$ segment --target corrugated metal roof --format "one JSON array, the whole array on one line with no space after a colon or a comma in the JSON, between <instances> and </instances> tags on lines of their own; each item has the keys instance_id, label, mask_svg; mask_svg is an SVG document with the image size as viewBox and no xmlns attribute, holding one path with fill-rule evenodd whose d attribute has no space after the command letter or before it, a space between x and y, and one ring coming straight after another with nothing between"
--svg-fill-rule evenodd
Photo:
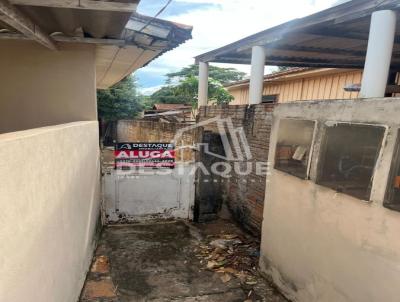
<instances>
[{"instance_id":1,"label":"corrugated metal roof","mask_svg":"<svg viewBox=\"0 0 400 302\"><path fill-rule=\"evenodd\" d=\"M397 32L393 53L392 68L400 69L400 6L398 0L354 0L300 19L294 20L255 34L233 43L196 57L196 61L243 64L251 64L251 46L264 46L267 51L266 65L324 68L363 68L368 41L371 14L375 11L388 9L396 11L398 15Z\"/></svg>"},{"instance_id":2,"label":"corrugated metal roof","mask_svg":"<svg viewBox=\"0 0 400 302\"><path fill-rule=\"evenodd\" d=\"M53 7L42 0L43 6L39 6L15 5L16 8L28 17L45 32L50 35L56 32L60 32L68 36L79 36L82 34L87 37L102 38L120 38L122 32L131 15L131 12L104 11L100 11L81 9L65 8ZM138 3L138 0L118 0L118 2L125 3ZM0 22L0 28L11 28L3 22ZM47 1L50 3L55 1ZM14 2L11 0L10 3Z\"/></svg>"},{"instance_id":3,"label":"corrugated metal roof","mask_svg":"<svg viewBox=\"0 0 400 302\"><path fill-rule=\"evenodd\" d=\"M42 0L38 3L33 0L9 0L11 4L15 4L12 8L16 10L31 21L45 34L49 35L50 40L73 43L90 43L96 45L96 75L98 88L106 88L116 83L137 69L144 66L163 53L172 49L191 38L192 27L127 11L132 8L132 4L137 4L140 0L109 0L105 1L69 0L64 0L57 2L53 0ZM19 32L3 20L0 24L0 38L15 39L34 39ZM92 5L96 9L80 6L85 4ZM113 5L117 5L115 9L106 10ZM125 5L123 10L118 7L121 3Z\"/></svg>"},{"instance_id":4,"label":"corrugated metal roof","mask_svg":"<svg viewBox=\"0 0 400 302\"><path fill-rule=\"evenodd\" d=\"M286 70L275 72L268 74L264 75L264 81L267 81L273 79L278 79L286 75L289 75L302 73L305 71L312 70L312 68L302 67L294 67ZM226 88L231 87L241 86L249 83L251 79L247 78L242 80L230 83L224 85Z\"/></svg>"},{"instance_id":5,"label":"corrugated metal roof","mask_svg":"<svg viewBox=\"0 0 400 302\"><path fill-rule=\"evenodd\" d=\"M191 38L192 26L183 25L134 13L131 17L122 34L125 40L131 43L123 48L103 45L97 47L98 57L102 58L101 63L98 64L97 71L98 88L100 89L109 87L137 69L146 65L159 56L168 51L173 49ZM144 25L147 28L143 29Z\"/></svg>"},{"instance_id":6,"label":"corrugated metal roof","mask_svg":"<svg viewBox=\"0 0 400 302\"><path fill-rule=\"evenodd\" d=\"M153 105L153 109L158 110L169 110L186 109L191 109L192 107L191 105L179 104L172 104L158 103Z\"/></svg>"},{"instance_id":7,"label":"corrugated metal roof","mask_svg":"<svg viewBox=\"0 0 400 302\"><path fill-rule=\"evenodd\" d=\"M327 68L319 68L299 67L295 67L283 71L271 73L264 76L264 83L279 82L296 79L303 79L312 77L321 76L338 73L352 72L358 69L349 69ZM248 87L251 79L243 79L245 80L238 81L224 85L228 90L240 88L244 87Z\"/></svg>"}]
</instances>

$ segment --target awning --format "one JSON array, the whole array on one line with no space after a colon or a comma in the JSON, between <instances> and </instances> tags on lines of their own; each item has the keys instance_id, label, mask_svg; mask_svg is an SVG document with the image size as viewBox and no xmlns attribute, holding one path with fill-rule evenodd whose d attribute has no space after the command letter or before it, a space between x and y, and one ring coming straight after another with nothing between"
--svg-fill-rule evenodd
<instances>
[{"instance_id":1,"label":"awning","mask_svg":"<svg viewBox=\"0 0 400 302\"><path fill-rule=\"evenodd\" d=\"M95 44L96 50L97 88L106 88L116 83L137 69L144 66L163 53L176 47L180 44L191 38L192 27L137 14L136 10L139 0L113 0L109 1L99 0L0 0L0 39L16 39L33 40L50 49L57 49L58 43L82 43Z\"/></svg>"},{"instance_id":2,"label":"awning","mask_svg":"<svg viewBox=\"0 0 400 302\"><path fill-rule=\"evenodd\" d=\"M397 12L397 33L400 33L400 2L396 0L354 0L346 3L303 18L291 21L255 34L233 43L196 57L196 62L211 62L241 64L251 64L251 50L253 46L264 46L266 50L266 65L280 66L340 68L363 68L367 48L371 16L374 11L383 10L393 10ZM396 70L400 68L400 36L396 34L391 67Z\"/></svg>"}]
</instances>

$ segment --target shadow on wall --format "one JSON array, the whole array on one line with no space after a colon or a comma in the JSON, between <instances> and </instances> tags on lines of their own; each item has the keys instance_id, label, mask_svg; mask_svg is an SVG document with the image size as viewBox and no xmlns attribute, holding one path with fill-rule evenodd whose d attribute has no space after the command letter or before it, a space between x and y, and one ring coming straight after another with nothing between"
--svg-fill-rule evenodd
<instances>
[{"instance_id":1,"label":"shadow on wall","mask_svg":"<svg viewBox=\"0 0 400 302\"><path fill-rule=\"evenodd\" d=\"M258 173L258 164L267 164L268 158L270 131L272 123L272 113L274 106L273 104L259 104L250 106L244 105L228 105L201 107L198 116L198 122L203 122L218 117L222 119L230 119L235 131L242 129L243 137L239 138L241 146L241 150L248 148L250 155L243 159L227 159L226 161L231 167L231 172L227 178L213 179L214 183L212 187L217 197L215 201L214 209L221 210L221 202L225 202L233 217L241 226L255 235L260 236L264 201L266 178L266 174ZM220 131L218 127L217 123L211 123L204 126L204 133L211 133L208 135L219 135ZM233 141L234 137L227 135L229 145L234 145ZM209 140L217 146L219 144L217 140ZM206 202L205 209L210 208L210 204ZM233 158L236 154L235 148L233 148ZM210 162L205 158L204 160L206 164ZM242 173L245 171L251 171L248 173Z\"/></svg>"}]
</instances>

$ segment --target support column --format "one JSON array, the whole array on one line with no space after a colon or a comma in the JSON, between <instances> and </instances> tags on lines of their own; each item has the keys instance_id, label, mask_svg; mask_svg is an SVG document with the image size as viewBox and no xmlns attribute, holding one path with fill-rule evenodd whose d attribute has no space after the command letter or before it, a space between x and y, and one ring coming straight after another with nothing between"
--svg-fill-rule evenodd
<instances>
[{"instance_id":1,"label":"support column","mask_svg":"<svg viewBox=\"0 0 400 302\"><path fill-rule=\"evenodd\" d=\"M251 68L251 72L249 92L249 104L260 104L262 101L264 74L265 60L266 54L264 48L260 46L254 46L252 49Z\"/></svg>"},{"instance_id":2,"label":"support column","mask_svg":"<svg viewBox=\"0 0 400 302\"><path fill-rule=\"evenodd\" d=\"M394 41L396 26L396 15L394 11L387 10L383 10L372 13L367 52L361 86L360 97L365 98L384 97L390 68Z\"/></svg>"},{"instance_id":3,"label":"support column","mask_svg":"<svg viewBox=\"0 0 400 302\"><path fill-rule=\"evenodd\" d=\"M198 96L198 108L200 108L200 106L207 106L208 98L208 84L209 68L209 64L204 62L199 62L199 75Z\"/></svg>"}]
</instances>

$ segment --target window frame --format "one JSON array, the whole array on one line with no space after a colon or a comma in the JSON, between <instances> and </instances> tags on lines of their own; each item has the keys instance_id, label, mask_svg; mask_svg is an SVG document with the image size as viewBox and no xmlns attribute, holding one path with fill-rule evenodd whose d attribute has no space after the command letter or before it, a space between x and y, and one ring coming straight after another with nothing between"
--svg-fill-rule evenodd
<instances>
[{"instance_id":1,"label":"window frame","mask_svg":"<svg viewBox=\"0 0 400 302\"><path fill-rule=\"evenodd\" d=\"M323 187L356 199L369 203L371 202L371 197L373 190L377 164L382 157L383 152L385 143L387 138L388 126L383 124L376 124L359 122L345 121L336 121L328 120L323 123L321 131L321 141L316 170L315 181L316 184ZM325 157L327 149L328 138L327 133L327 129L333 126L328 126L328 124L345 125L365 126L370 127L382 128L384 131L382 137L382 141L379 148L374 166L371 177L372 181L372 184L368 200L359 198L344 192L340 192L332 188L320 183L321 178L323 173L322 173L325 162Z\"/></svg>"},{"instance_id":2,"label":"window frame","mask_svg":"<svg viewBox=\"0 0 400 302\"><path fill-rule=\"evenodd\" d=\"M279 123L277 131L277 138L275 144L274 154L273 159L274 160L273 165L273 169L291 176L304 180L310 180L310 174L313 156L314 154L314 150L315 142L318 130L318 121L312 119L294 118L282 117L279 119ZM311 122L313 123L313 132L310 144L309 153L307 160L306 171L305 176L301 177L293 173L291 173L280 168L276 166L277 162L276 161L276 155L279 138L279 134L282 120L296 121Z\"/></svg>"},{"instance_id":3,"label":"window frame","mask_svg":"<svg viewBox=\"0 0 400 302\"><path fill-rule=\"evenodd\" d=\"M265 94L267 95L262 95L262 99L261 103L264 104L274 104L279 102L279 94ZM264 97L275 97L275 99L273 100L264 101Z\"/></svg>"},{"instance_id":4,"label":"window frame","mask_svg":"<svg viewBox=\"0 0 400 302\"><path fill-rule=\"evenodd\" d=\"M395 211L400 212L400 201L398 205L390 201L390 195L392 194L393 190L391 190L396 172L399 168L400 164L400 128L397 129L397 134L396 136L394 149L392 154L390 168L388 176L388 179L385 190L385 194L383 202L383 206L388 209Z\"/></svg>"}]
</instances>

